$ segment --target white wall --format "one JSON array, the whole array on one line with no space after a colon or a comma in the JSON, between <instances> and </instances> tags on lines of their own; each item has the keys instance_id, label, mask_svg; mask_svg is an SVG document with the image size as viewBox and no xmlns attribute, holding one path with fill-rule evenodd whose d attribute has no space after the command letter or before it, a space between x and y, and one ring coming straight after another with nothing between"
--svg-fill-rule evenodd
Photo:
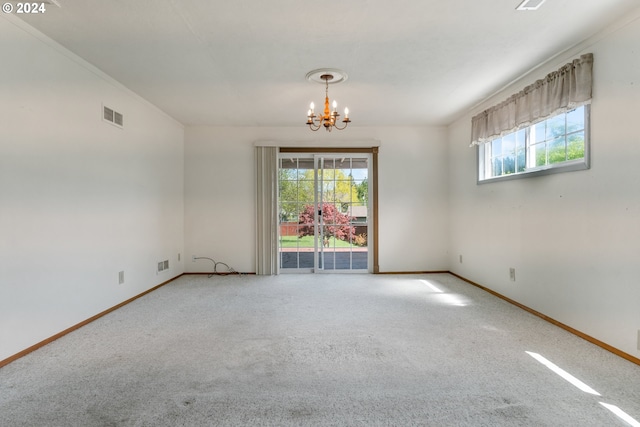
<instances>
[{"instance_id":1,"label":"white wall","mask_svg":"<svg viewBox=\"0 0 640 427\"><path fill-rule=\"evenodd\" d=\"M600 35L555 59L450 126L449 133L449 175L451 211L450 266L452 271L481 284L636 357L640 356L637 339L640 328L640 187L640 135L635 127L640 109L640 57L638 47L640 36L639 12ZM500 101L582 53L594 52L594 93L591 114L592 168L588 170L533 178L476 185L476 151L469 148L471 115ZM509 267L516 267L516 283L509 280ZM463 264L457 259L463 254Z\"/></svg>"},{"instance_id":2,"label":"white wall","mask_svg":"<svg viewBox=\"0 0 640 427\"><path fill-rule=\"evenodd\" d=\"M0 51L3 55L0 70L0 262L0 361L20 351L183 272L183 263L176 260L183 247L183 155L184 131L182 126L93 67L10 15L3 15L0 19ZM102 103L124 113L125 126L122 130L101 120ZM170 270L156 274L157 261L170 259ZM125 271L125 284L118 285L118 271Z\"/></svg>"},{"instance_id":3,"label":"white wall","mask_svg":"<svg viewBox=\"0 0 640 427\"><path fill-rule=\"evenodd\" d=\"M381 271L447 270L447 213L446 130L439 128L363 128L352 127L340 134L321 131L313 133L306 128L254 128L188 127L185 134L185 247L188 260L185 267L188 272L211 271L213 265L208 261L190 262L192 255L205 256L228 264L239 272L255 272L255 186L254 141L261 140L299 142L299 146L324 146L337 140L349 147L349 141L376 140L381 142L379 158L379 263Z\"/></svg>"}]
</instances>

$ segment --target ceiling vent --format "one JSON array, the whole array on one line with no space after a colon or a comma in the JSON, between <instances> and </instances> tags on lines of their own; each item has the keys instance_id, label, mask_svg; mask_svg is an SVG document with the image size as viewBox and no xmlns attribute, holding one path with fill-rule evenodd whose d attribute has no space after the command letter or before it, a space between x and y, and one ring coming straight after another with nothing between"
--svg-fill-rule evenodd
<instances>
[{"instance_id":1,"label":"ceiling vent","mask_svg":"<svg viewBox=\"0 0 640 427\"><path fill-rule=\"evenodd\" d=\"M525 0L515 9L518 10L536 10L546 1L544 0Z\"/></svg>"},{"instance_id":2,"label":"ceiling vent","mask_svg":"<svg viewBox=\"0 0 640 427\"><path fill-rule=\"evenodd\" d=\"M103 106L103 120L112 124L118 127L123 128L123 124L124 122L123 118L123 114L116 111L108 107Z\"/></svg>"}]
</instances>

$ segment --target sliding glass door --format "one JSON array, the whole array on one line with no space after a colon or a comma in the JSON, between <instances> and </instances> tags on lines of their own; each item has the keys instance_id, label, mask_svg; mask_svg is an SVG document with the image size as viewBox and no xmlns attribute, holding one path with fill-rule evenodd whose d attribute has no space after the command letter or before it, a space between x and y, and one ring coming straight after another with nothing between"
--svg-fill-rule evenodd
<instances>
[{"instance_id":1,"label":"sliding glass door","mask_svg":"<svg viewBox=\"0 0 640 427\"><path fill-rule=\"evenodd\" d=\"M280 154L279 164L279 267L281 272L369 272L371 264L369 247L371 218L369 181L371 160L369 154L359 154L354 156L319 154Z\"/></svg>"}]
</instances>

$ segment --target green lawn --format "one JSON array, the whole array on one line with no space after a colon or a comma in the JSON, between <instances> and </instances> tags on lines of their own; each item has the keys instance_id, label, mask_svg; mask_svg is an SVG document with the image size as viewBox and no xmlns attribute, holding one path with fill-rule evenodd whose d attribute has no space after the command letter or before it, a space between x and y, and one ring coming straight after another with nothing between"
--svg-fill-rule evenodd
<instances>
[{"instance_id":1,"label":"green lawn","mask_svg":"<svg viewBox=\"0 0 640 427\"><path fill-rule=\"evenodd\" d=\"M307 248L314 248L314 236L306 236L299 238L296 236L280 236L280 247L285 248L294 248L298 247ZM331 237L329 243L329 247L343 247L347 248L352 246L347 242L340 240Z\"/></svg>"}]
</instances>

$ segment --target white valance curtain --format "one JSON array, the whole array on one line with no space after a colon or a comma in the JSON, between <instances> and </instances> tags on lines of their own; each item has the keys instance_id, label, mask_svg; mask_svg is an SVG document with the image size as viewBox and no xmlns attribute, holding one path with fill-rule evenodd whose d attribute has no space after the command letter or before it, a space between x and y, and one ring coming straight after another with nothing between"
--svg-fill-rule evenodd
<instances>
[{"instance_id":1,"label":"white valance curtain","mask_svg":"<svg viewBox=\"0 0 640 427\"><path fill-rule=\"evenodd\" d=\"M592 92L592 81L593 53L588 53L565 65L558 70L549 74L543 79L537 81L500 103L480 113L472 118L472 140L471 145L478 145L489 142L497 137L513 132L518 129L591 102Z\"/></svg>"},{"instance_id":2,"label":"white valance curtain","mask_svg":"<svg viewBox=\"0 0 640 427\"><path fill-rule=\"evenodd\" d=\"M277 248L277 204L278 166L277 162L278 147L257 146L256 151L256 166L257 188L256 211L257 224L256 275L272 275L277 274L278 253Z\"/></svg>"}]
</instances>

